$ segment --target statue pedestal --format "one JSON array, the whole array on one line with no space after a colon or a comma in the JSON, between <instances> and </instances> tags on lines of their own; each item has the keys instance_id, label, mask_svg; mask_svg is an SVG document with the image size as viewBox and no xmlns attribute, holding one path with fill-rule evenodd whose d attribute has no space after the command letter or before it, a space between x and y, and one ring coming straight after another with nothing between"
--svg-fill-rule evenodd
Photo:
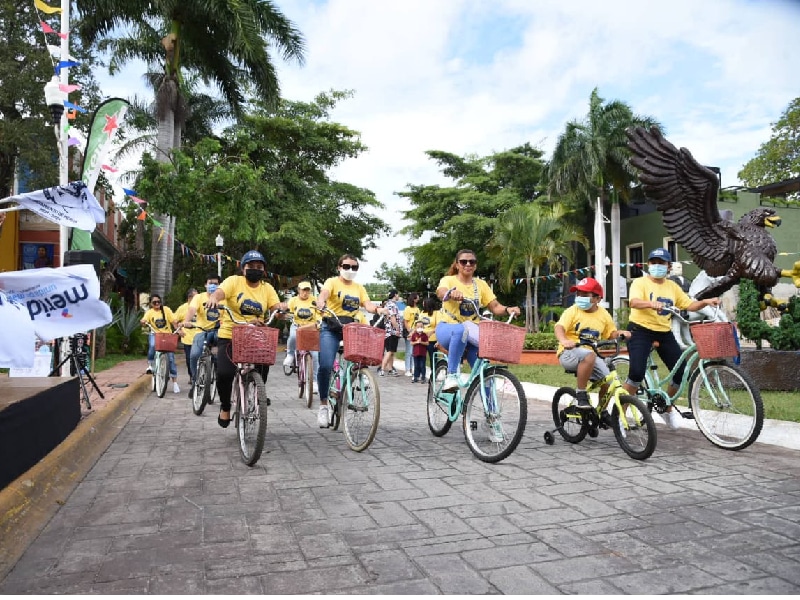
<instances>
[{"instance_id":1,"label":"statue pedestal","mask_svg":"<svg viewBox=\"0 0 800 600\"><path fill-rule=\"evenodd\" d=\"M800 351L782 351L770 349L742 349L741 354L741 367L752 377L762 390L781 391L800 391L800 371L797 367L800 362Z\"/></svg>"}]
</instances>

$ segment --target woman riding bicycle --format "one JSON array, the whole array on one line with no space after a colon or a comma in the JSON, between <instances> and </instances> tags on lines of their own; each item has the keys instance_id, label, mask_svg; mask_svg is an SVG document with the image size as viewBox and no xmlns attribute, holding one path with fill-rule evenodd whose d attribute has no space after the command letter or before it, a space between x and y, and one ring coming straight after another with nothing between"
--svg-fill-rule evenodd
<instances>
[{"instance_id":1,"label":"woman riding bicycle","mask_svg":"<svg viewBox=\"0 0 800 600\"><path fill-rule=\"evenodd\" d=\"M316 302L317 308L321 310L327 306L338 318L341 324L351 323L359 319L359 310L362 306L370 313L384 314L384 309L370 300L364 287L354 281L359 267L358 259L349 253L339 257L338 264L339 275L326 280ZM321 429L329 426L327 393L329 389L332 368L343 334L340 324L330 317L324 317L320 333L319 366L317 376L317 388L320 392L320 407L318 415L318 424Z\"/></svg>"},{"instance_id":2,"label":"woman riding bicycle","mask_svg":"<svg viewBox=\"0 0 800 600\"><path fill-rule=\"evenodd\" d=\"M255 249L244 253L240 264L243 274L231 276L225 279L214 292L210 294L206 302L206 310L216 309L222 301L232 312L235 319L248 321L258 325L265 324L259 318L267 317L269 312L277 309L286 310L286 304L281 302L273 286L263 280L266 274L266 262L264 256ZM217 369L217 385L220 401L219 426L227 428L231 420L230 416L232 387L237 367L231 360L231 350L233 323L227 311L222 311L218 336ZM268 365L257 365L262 378L266 383L269 369Z\"/></svg>"},{"instance_id":3,"label":"woman riding bicycle","mask_svg":"<svg viewBox=\"0 0 800 600\"><path fill-rule=\"evenodd\" d=\"M446 275L440 281L437 287L437 295L443 302L435 332L439 345L448 351L448 369L443 391L453 391L459 387L458 374L464 353L471 367L478 358L478 346L468 342L469 330L464 323L473 323L476 327L480 317L470 299L474 301L480 306L485 306L495 315L520 315L520 308L501 305L488 284L484 281L474 276L477 263L476 255L472 250L462 249L457 252L455 259Z\"/></svg>"},{"instance_id":4,"label":"woman riding bicycle","mask_svg":"<svg viewBox=\"0 0 800 600\"><path fill-rule=\"evenodd\" d=\"M149 344L148 349L148 367L147 372L151 374L154 368L153 362L155 357L155 333L173 333L173 329L172 324L175 318L170 308L163 305L162 298L156 294L152 294L149 300L149 308L143 316L140 322L144 325L148 324L151 328L148 340ZM169 375L173 383L173 392L177 394L180 390L177 380L177 369L173 352L167 352L169 371Z\"/></svg>"},{"instance_id":5,"label":"woman riding bicycle","mask_svg":"<svg viewBox=\"0 0 800 600\"><path fill-rule=\"evenodd\" d=\"M633 281L629 294L630 316L628 329L632 332L628 343L629 361L629 374L624 386L629 394L635 395L645 375L647 360L654 342L658 342L657 351L667 369L672 370L680 358L682 352L671 330L670 313L667 309L673 305L682 310L697 311L706 306L719 306L720 302L719 298L711 298L703 300L694 300L685 293L678 284L667 278L669 264L673 259L666 248L658 248L649 253L647 267L649 273ZM671 429L678 429L681 425L682 417L674 406L670 406L669 411L665 413L667 424ZM685 363L675 373L668 389L669 395L674 395L681 384Z\"/></svg>"},{"instance_id":6,"label":"woman riding bicycle","mask_svg":"<svg viewBox=\"0 0 800 600\"><path fill-rule=\"evenodd\" d=\"M317 324L318 319L313 307L316 299L312 295L312 284L308 281L301 281L297 288L299 294L289 299L288 304L288 309L293 318L287 343L287 354L283 364L288 367L293 366L295 362L296 339L298 327ZM318 369L319 351L311 351L315 376Z\"/></svg>"},{"instance_id":7,"label":"woman riding bicycle","mask_svg":"<svg viewBox=\"0 0 800 600\"><path fill-rule=\"evenodd\" d=\"M220 314L218 307L210 308L206 306L209 296L214 293L219 286L220 278L216 273L211 273L207 278L204 292L198 294L193 298L186 315L184 326L195 325L197 332L193 340L190 355L190 369L193 374L197 375L198 362L202 353L204 342L211 346L216 345ZM189 397L193 397L193 389L189 390Z\"/></svg>"}]
</instances>

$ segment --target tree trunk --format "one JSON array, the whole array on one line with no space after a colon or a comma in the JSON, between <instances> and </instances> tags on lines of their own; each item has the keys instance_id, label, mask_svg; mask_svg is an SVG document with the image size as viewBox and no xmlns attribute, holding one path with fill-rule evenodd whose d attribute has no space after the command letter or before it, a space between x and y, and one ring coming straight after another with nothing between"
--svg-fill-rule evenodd
<instances>
[{"instance_id":1,"label":"tree trunk","mask_svg":"<svg viewBox=\"0 0 800 600\"><path fill-rule=\"evenodd\" d=\"M526 269L526 305L525 324L526 332L530 333L533 332L533 317L532 319L533 311L532 299L531 282L531 278L529 270Z\"/></svg>"},{"instance_id":2,"label":"tree trunk","mask_svg":"<svg viewBox=\"0 0 800 600\"><path fill-rule=\"evenodd\" d=\"M534 274L533 304L534 310L533 316L534 320L534 332L539 332L539 324L538 301L538 286L540 269L537 265Z\"/></svg>"},{"instance_id":3,"label":"tree trunk","mask_svg":"<svg viewBox=\"0 0 800 600\"><path fill-rule=\"evenodd\" d=\"M170 261L169 257L173 252L173 240L171 228L171 217L166 214L160 214L153 217L162 225L153 227L151 250L151 294L165 295L171 287L172 279L172 274L169 270ZM177 94L177 82L167 76L156 94L158 121L158 143L157 161L164 162L170 160L172 147L174 142L175 104L175 98Z\"/></svg>"}]
</instances>

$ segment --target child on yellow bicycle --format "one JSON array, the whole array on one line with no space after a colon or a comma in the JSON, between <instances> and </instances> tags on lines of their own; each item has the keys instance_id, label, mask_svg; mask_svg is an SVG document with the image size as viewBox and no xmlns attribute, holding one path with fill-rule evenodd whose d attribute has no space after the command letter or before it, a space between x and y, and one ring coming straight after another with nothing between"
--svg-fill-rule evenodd
<instances>
[{"instance_id":1,"label":"child on yellow bicycle","mask_svg":"<svg viewBox=\"0 0 800 600\"><path fill-rule=\"evenodd\" d=\"M610 373L605 361L597 359L597 355L592 348L584 347L576 347L579 341L584 340L599 341L605 339L613 339L620 336L630 338L630 331L617 329L609 312L598 304L603 296L603 289L599 282L592 278L584 278L570 288L570 293L576 293L575 303L564 312L555 326L555 334L559 342L557 355L564 370L577 373L576 393L577 409L587 410L591 408L586 390L589 380L600 380Z\"/></svg>"}]
</instances>

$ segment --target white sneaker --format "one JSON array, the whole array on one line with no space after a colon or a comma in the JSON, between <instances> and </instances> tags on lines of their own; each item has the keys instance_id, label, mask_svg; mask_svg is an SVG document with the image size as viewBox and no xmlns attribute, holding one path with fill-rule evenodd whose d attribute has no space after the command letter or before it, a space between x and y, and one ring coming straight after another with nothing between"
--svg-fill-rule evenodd
<instances>
[{"instance_id":1,"label":"white sneaker","mask_svg":"<svg viewBox=\"0 0 800 600\"><path fill-rule=\"evenodd\" d=\"M683 418L677 408L673 407L669 412L664 413L664 419L667 425L670 429L675 430L680 429L682 425Z\"/></svg>"},{"instance_id":2,"label":"white sneaker","mask_svg":"<svg viewBox=\"0 0 800 600\"><path fill-rule=\"evenodd\" d=\"M321 405L319 409L318 416L318 424L320 428L328 428L330 425L328 413L328 405Z\"/></svg>"},{"instance_id":3,"label":"white sneaker","mask_svg":"<svg viewBox=\"0 0 800 600\"><path fill-rule=\"evenodd\" d=\"M459 382L457 374L448 374L446 378L443 386L441 391L447 392L456 391L459 387Z\"/></svg>"},{"instance_id":4,"label":"white sneaker","mask_svg":"<svg viewBox=\"0 0 800 600\"><path fill-rule=\"evenodd\" d=\"M499 420L495 419L494 421L488 424L489 428L489 440L494 443L502 443L505 438L503 429L502 424Z\"/></svg>"},{"instance_id":5,"label":"white sneaker","mask_svg":"<svg viewBox=\"0 0 800 600\"><path fill-rule=\"evenodd\" d=\"M290 367L294 365L294 358L293 353L288 353L283 362L283 366L285 366Z\"/></svg>"},{"instance_id":6,"label":"white sneaker","mask_svg":"<svg viewBox=\"0 0 800 600\"><path fill-rule=\"evenodd\" d=\"M173 387L173 393L177 394L180 393L180 388L177 382L174 382Z\"/></svg>"},{"instance_id":7,"label":"white sneaker","mask_svg":"<svg viewBox=\"0 0 800 600\"><path fill-rule=\"evenodd\" d=\"M413 373L410 371L406 371L405 374L405 376L409 377L413 376Z\"/></svg>"},{"instance_id":8,"label":"white sneaker","mask_svg":"<svg viewBox=\"0 0 800 600\"><path fill-rule=\"evenodd\" d=\"M625 428L625 424L623 422L621 418L619 421L620 436L624 439L627 437L627 433ZM630 423L629 421L629 425L630 427Z\"/></svg>"}]
</instances>

